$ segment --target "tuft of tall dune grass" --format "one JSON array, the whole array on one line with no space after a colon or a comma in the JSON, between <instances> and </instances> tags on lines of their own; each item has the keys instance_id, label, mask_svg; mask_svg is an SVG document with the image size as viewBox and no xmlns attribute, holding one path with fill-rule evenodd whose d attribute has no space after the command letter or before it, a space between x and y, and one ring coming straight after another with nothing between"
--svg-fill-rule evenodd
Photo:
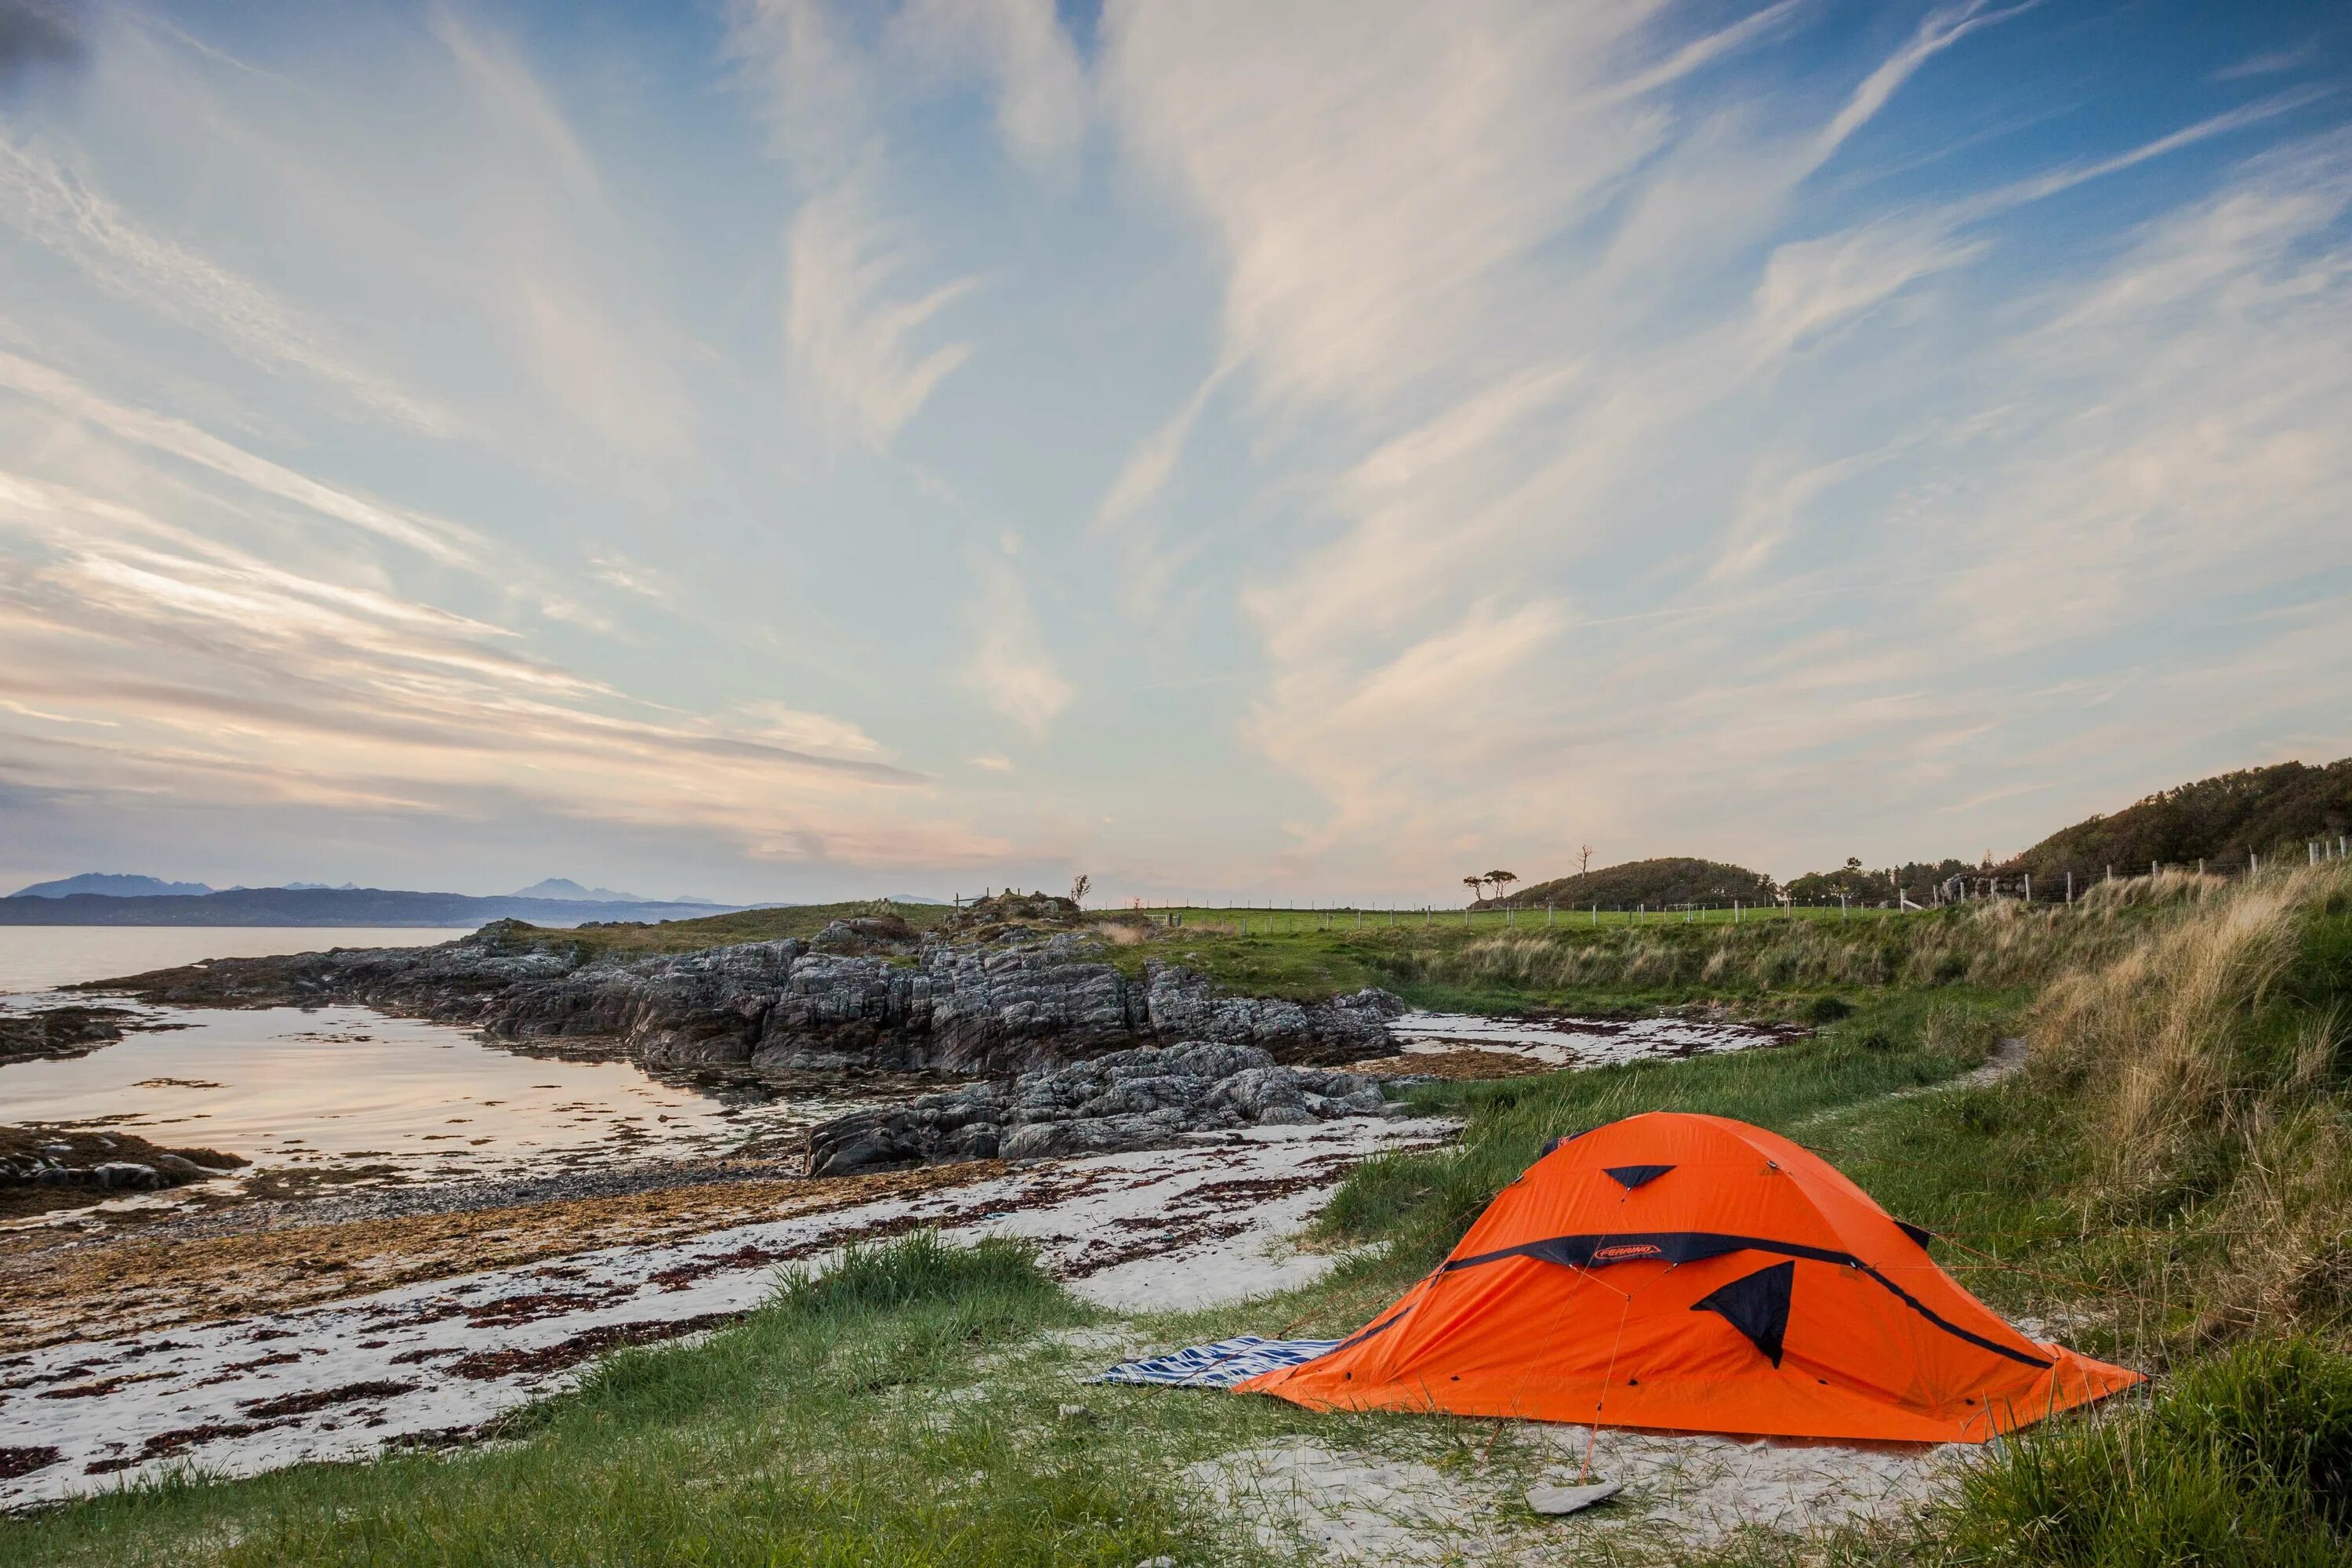
<instances>
[{"instance_id":1,"label":"tuft of tall dune grass","mask_svg":"<svg viewBox=\"0 0 2352 1568\"><path fill-rule=\"evenodd\" d=\"M1816 990L1845 987L1910 988L1965 984L2002 988L2039 984L2072 966L2126 952L2146 924L2186 918L2203 897L2169 874L2159 892L2080 900L2073 906L1995 900L1901 920L1788 920L1764 915L1746 924L1543 931L1495 936L1402 959L1408 980L1539 993Z\"/></svg>"},{"instance_id":2,"label":"tuft of tall dune grass","mask_svg":"<svg viewBox=\"0 0 2352 1568\"><path fill-rule=\"evenodd\" d=\"M2352 1109L2345 1096L2352 995L2352 868L2320 866L2218 891L2199 891L2186 919L2143 931L2127 949L2103 964L2062 975L2045 990L2032 1019L2029 1086L2063 1104L2093 1163L2077 1197L2086 1231L2151 1233L2139 1272L2162 1302L2187 1310L2194 1337L2210 1342L2297 1329L2342 1330L2352 1318Z\"/></svg>"}]
</instances>

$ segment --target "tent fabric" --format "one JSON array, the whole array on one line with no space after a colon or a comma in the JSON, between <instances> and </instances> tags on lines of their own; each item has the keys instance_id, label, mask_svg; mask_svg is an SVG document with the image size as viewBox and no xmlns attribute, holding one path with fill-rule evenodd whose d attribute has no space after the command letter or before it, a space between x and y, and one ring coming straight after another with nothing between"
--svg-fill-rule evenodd
<instances>
[{"instance_id":1,"label":"tent fabric","mask_svg":"<svg viewBox=\"0 0 2352 1568\"><path fill-rule=\"evenodd\" d=\"M2027 1338L1978 1300L1934 1263L1916 1227L1905 1227L1828 1163L1780 1135L1722 1117L1654 1111L1558 1142L1494 1202L1440 1267L1332 1352L1239 1384L1316 1408L1408 1409L1712 1433L1895 1441L1977 1442L2138 1383L2140 1374Z\"/></svg>"}]
</instances>

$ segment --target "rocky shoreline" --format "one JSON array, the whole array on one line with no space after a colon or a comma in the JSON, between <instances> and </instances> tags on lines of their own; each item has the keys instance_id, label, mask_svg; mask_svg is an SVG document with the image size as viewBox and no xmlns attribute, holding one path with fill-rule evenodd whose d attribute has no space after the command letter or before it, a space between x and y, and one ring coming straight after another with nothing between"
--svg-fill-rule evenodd
<instances>
[{"instance_id":1,"label":"rocky shoreline","mask_svg":"<svg viewBox=\"0 0 2352 1568\"><path fill-rule=\"evenodd\" d=\"M705 1067L772 1076L885 1070L1002 1079L1130 1047L1201 1043L1255 1047L1286 1066L1330 1065L1383 1052L1402 1001L1375 988L1315 1004L1223 994L1208 979L1175 964L1148 963L1139 978L1121 973L1094 935L1002 926L963 940L913 932L902 921L886 918L835 922L809 941L794 938L649 956L600 952L569 935L499 921L454 942L424 949L341 950L282 957L225 960L89 984L85 991L128 991L145 1003L204 1008L349 1004L473 1028L505 1042L609 1041L647 1068Z\"/></svg>"},{"instance_id":2,"label":"rocky shoreline","mask_svg":"<svg viewBox=\"0 0 2352 1568\"><path fill-rule=\"evenodd\" d=\"M1255 1046L1197 1042L1169 1048L1136 1047L1062 1068L1025 1072L1010 1083L986 1082L925 1096L908 1105L856 1111L816 1127L809 1134L808 1173L839 1175L911 1165L995 1158L1023 1160L1166 1147L1190 1133L1262 1126L1297 1126L1347 1117L1386 1115L1390 1107L1377 1079L1364 1074L1278 1066L1269 1052Z\"/></svg>"},{"instance_id":3,"label":"rocky shoreline","mask_svg":"<svg viewBox=\"0 0 2352 1568\"><path fill-rule=\"evenodd\" d=\"M0 1066L39 1060L71 1059L120 1041L127 1031L155 1026L128 1009L106 1006L65 1005L0 1015Z\"/></svg>"}]
</instances>

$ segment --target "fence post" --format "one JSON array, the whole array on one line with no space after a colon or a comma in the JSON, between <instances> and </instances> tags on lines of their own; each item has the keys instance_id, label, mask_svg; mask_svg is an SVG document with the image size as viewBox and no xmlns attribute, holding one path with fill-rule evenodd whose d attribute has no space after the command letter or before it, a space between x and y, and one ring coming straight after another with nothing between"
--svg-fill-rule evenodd
<instances>
[{"instance_id":1,"label":"fence post","mask_svg":"<svg viewBox=\"0 0 2352 1568\"><path fill-rule=\"evenodd\" d=\"M1554 905L1548 902L1547 907L1547 927L1556 925L1556 909Z\"/></svg>"},{"instance_id":2,"label":"fence post","mask_svg":"<svg viewBox=\"0 0 2352 1568\"><path fill-rule=\"evenodd\" d=\"M2066 902L2070 907L2074 900L2074 889L2072 873L2070 868L2065 874L2066 879Z\"/></svg>"},{"instance_id":3,"label":"fence post","mask_svg":"<svg viewBox=\"0 0 2352 1568\"><path fill-rule=\"evenodd\" d=\"M2023 874L2024 892L2024 900L2030 904L2032 900L2031 876L2030 871Z\"/></svg>"},{"instance_id":4,"label":"fence post","mask_svg":"<svg viewBox=\"0 0 2352 1568\"><path fill-rule=\"evenodd\" d=\"M1592 905L1591 919L1592 927L1598 928L1598 908L1597 901Z\"/></svg>"}]
</instances>

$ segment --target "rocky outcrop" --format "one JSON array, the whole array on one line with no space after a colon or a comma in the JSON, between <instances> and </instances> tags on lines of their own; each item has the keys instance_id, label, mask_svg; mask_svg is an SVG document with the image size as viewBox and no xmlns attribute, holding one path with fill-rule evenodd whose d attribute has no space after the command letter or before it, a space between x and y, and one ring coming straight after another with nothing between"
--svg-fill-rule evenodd
<instances>
[{"instance_id":1,"label":"rocky outcrop","mask_svg":"<svg viewBox=\"0 0 2352 1568\"><path fill-rule=\"evenodd\" d=\"M0 1016L0 1065L39 1059L59 1059L79 1057L120 1040L127 1028L136 1027L140 1020L128 1010L110 1007L62 1006Z\"/></svg>"},{"instance_id":2,"label":"rocky outcrop","mask_svg":"<svg viewBox=\"0 0 2352 1568\"><path fill-rule=\"evenodd\" d=\"M997 1077L1136 1046L1199 1042L1257 1047L1282 1062L1318 1065L1381 1053L1402 1002L1377 989L1311 1004L1224 995L1202 976L1177 966L1150 964L1139 979L1121 973L1094 937L1008 928L989 941L913 941L879 921L834 923L813 939L751 942L659 957L598 954L583 943L502 922L437 948L340 951L287 958L227 960L107 984L163 1004L219 1006L352 1002L478 1028L511 1039L614 1038L647 1066L730 1065L784 1073L864 1068Z\"/></svg>"},{"instance_id":3,"label":"rocky outcrop","mask_svg":"<svg viewBox=\"0 0 2352 1568\"><path fill-rule=\"evenodd\" d=\"M11 1217L97 1202L98 1194L170 1188L222 1176L247 1163L242 1157L201 1148L170 1149L128 1132L37 1125L0 1126L0 1216Z\"/></svg>"},{"instance_id":4,"label":"rocky outcrop","mask_svg":"<svg viewBox=\"0 0 2352 1568\"><path fill-rule=\"evenodd\" d=\"M1386 1104L1376 1079L1364 1075L1285 1067L1259 1046L1198 1042L1170 1048L1135 1047L1062 1068L1025 1072L1008 1081L982 1083L920 1098L908 1105L857 1111L813 1129L807 1167L812 1175L838 1175L917 1164L994 1157L1023 1159L1116 1152L1164 1145L1186 1133L1253 1126L1306 1124L1343 1116L1384 1114Z\"/></svg>"}]
</instances>

